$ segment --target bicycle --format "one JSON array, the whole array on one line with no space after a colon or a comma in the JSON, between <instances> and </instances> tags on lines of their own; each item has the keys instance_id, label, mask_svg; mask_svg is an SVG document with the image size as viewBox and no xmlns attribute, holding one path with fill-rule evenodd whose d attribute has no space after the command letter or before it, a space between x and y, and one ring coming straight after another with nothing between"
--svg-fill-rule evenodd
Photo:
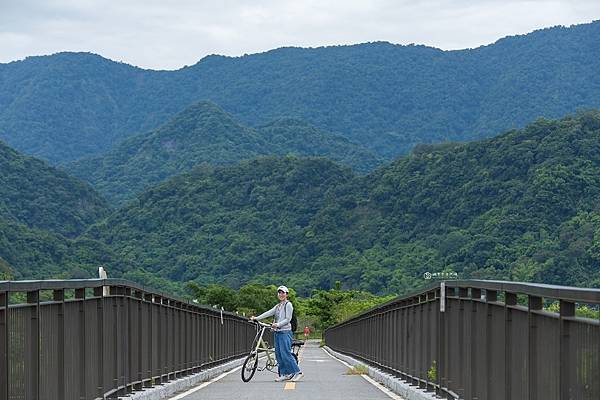
<instances>
[{"instance_id":1,"label":"bicycle","mask_svg":"<svg viewBox=\"0 0 600 400\"><path fill-rule=\"evenodd\" d=\"M257 332L255 337L249 354L244 361L241 371L241 375L243 382L249 382L252 378L257 370L261 371L266 370L275 373L274 368L277 367L277 363L274 353L274 349L270 346L268 342L263 339L264 334L267 329L271 329L271 325L260 322L255 320ZM292 355L298 363L298 355L300 348L305 342L294 340L292 342ZM261 356L260 352L264 352L266 356L265 364L259 369L259 363Z\"/></svg>"}]
</instances>

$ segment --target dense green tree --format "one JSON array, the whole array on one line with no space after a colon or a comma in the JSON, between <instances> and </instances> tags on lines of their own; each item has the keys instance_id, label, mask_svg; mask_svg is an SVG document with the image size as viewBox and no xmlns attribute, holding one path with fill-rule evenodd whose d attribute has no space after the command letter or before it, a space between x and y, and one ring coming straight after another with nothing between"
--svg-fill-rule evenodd
<instances>
[{"instance_id":1,"label":"dense green tree","mask_svg":"<svg viewBox=\"0 0 600 400\"><path fill-rule=\"evenodd\" d=\"M306 313L307 315L316 317L315 328L319 330L323 330L333 325L390 300L394 298L394 296L379 297L367 292L352 290L345 290L341 289L341 284L338 280L333 288L326 290L315 290L312 295L306 302Z\"/></svg>"},{"instance_id":2,"label":"dense green tree","mask_svg":"<svg viewBox=\"0 0 600 400\"><path fill-rule=\"evenodd\" d=\"M237 294L235 290L225 286L213 284L203 287L199 286L193 282L188 282L188 288L192 291L192 295L199 303L213 306L217 308L222 308L227 311L236 311L238 304Z\"/></svg>"},{"instance_id":3,"label":"dense green tree","mask_svg":"<svg viewBox=\"0 0 600 400\"><path fill-rule=\"evenodd\" d=\"M273 285L263 285L254 283L242 286L238 291L237 304L237 310L249 316L253 315L257 315L271 308L276 303L277 299L276 295L277 291L277 286Z\"/></svg>"},{"instance_id":4,"label":"dense green tree","mask_svg":"<svg viewBox=\"0 0 600 400\"><path fill-rule=\"evenodd\" d=\"M13 279L13 273L12 269L8 263L0 257L0 280L9 280Z\"/></svg>"}]
</instances>

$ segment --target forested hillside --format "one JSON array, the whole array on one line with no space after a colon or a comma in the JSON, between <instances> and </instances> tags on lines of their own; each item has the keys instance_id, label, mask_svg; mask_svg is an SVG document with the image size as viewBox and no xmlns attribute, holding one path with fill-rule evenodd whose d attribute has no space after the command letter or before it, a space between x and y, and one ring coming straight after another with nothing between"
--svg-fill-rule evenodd
<instances>
[{"instance_id":1,"label":"forested hillside","mask_svg":"<svg viewBox=\"0 0 600 400\"><path fill-rule=\"evenodd\" d=\"M112 203L119 204L152 185L172 176L188 171L197 164L223 165L267 155L287 155L322 156L351 166L358 171L367 172L382 162L372 153L340 136L322 131L301 121L286 119L280 119L257 129L245 127L213 103L199 102L189 107L156 130L129 138L109 152L101 156L77 161L64 166L68 172L89 182Z\"/></svg>"},{"instance_id":2,"label":"forested hillside","mask_svg":"<svg viewBox=\"0 0 600 400\"><path fill-rule=\"evenodd\" d=\"M73 277L92 277L95 272L109 257L110 250L100 242L81 241L77 243L69 239L77 237L91 224L107 216L111 212L105 200L87 184L76 179L38 159L23 155L0 142L0 280L9 279Z\"/></svg>"},{"instance_id":3,"label":"forested hillside","mask_svg":"<svg viewBox=\"0 0 600 400\"><path fill-rule=\"evenodd\" d=\"M200 167L187 174L176 177L143 193L110 217L90 229L85 236L105 243L119 256L118 269L143 269L174 280L187 280L196 279L204 284L212 282L223 282L234 287L262 273L274 278L278 275L301 271L297 264L305 259L300 246L312 217L323 206L328 192L334 187L352 179L351 171L324 159L284 157L246 161L230 167Z\"/></svg>"},{"instance_id":4,"label":"forested hillside","mask_svg":"<svg viewBox=\"0 0 600 400\"><path fill-rule=\"evenodd\" d=\"M391 285L399 287L417 284L425 272L446 270L458 272L460 277L520 280L584 286L600 287L600 112L590 112L556 121L540 120L523 130L509 132L493 139L467 144L417 147L413 153L370 175L353 181L352 185L336 190L337 196L311 221L310 230L315 238L305 245L312 245L316 254L336 254L315 259L315 269L344 271L345 282L371 290Z\"/></svg>"},{"instance_id":5,"label":"forested hillside","mask_svg":"<svg viewBox=\"0 0 600 400\"><path fill-rule=\"evenodd\" d=\"M377 293L405 291L422 284L424 272L453 271L463 278L510 279L600 287L600 112L588 112L556 121L540 120L521 130L513 130L492 139L466 144L425 145L417 147L411 154L362 178L323 159L266 158L226 167L201 167L154 187L88 231L87 237L105 243L118 258L120 267L130 270L143 269L171 279L226 283L234 287L249 281L274 283L283 279L302 293L317 287L328 288L338 279L347 286Z\"/></svg>"},{"instance_id":6,"label":"forested hillside","mask_svg":"<svg viewBox=\"0 0 600 400\"><path fill-rule=\"evenodd\" d=\"M38 159L22 155L0 142L0 217L35 228L48 230L70 237L78 236L88 225L109 214L109 208L105 200L101 197L87 184L76 179Z\"/></svg>"},{"instance_id":7,"label":"forested hillside","mask_svg":"<svg viewBox=\"0 0 600 400\"><path fill-rule=\"evenodd\" d=\"M299 118L326 131L341 134L389 159L408 152L414 144L453 140L463 141L492 136L507 129L522 126L538 117L561 117L579 108L600 108L600 58L600 21L568 28L558 27L540 30L527 35L505 38L489 46L457 51L444 51L423 46L401 46L383 42L319 48L281 48L264 53L238 57L209 56L192 66L175 71L148 71L83 53L64 53L0 65L0 138L18 150L59 163L104 153L124 138L154 129L191 104L206 99L218 104L245 124L259 126L281 117Z\"/></svg>"}]
</instances>

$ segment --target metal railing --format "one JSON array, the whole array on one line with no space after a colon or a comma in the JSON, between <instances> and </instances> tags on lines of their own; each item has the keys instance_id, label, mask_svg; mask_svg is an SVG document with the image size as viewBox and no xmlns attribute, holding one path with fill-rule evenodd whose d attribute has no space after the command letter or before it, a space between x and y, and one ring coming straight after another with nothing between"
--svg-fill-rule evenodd
<instances>
[{"instance_id":1,"label":"metal railing","mask_svg":"<svg viewBox=\"0 0 600 400\"><path fill-rule=\"evenodd\" d=\"M113 279L97 280L36 281L18 281L0 282L0 399L19 400L77 400L115 398L162 383L241 356L248 352L255 332L253 326L240 316L191 303L123 280Z\"/></svg>"},{"instance_id":2,"label":"metal railing","mask_svg":"<svg viewBox=\"0 0 600 400\"><path fill-rule=\"evenodd\" d=\"M536 399L543 400L600 400L600 321L576 316L577 303L590 304L595 308L600 302L600 290L498 281L448 281L434 284L409 296L401 297L327 329L324 334L327 345L337 351L348 354L402 378L410 383L449 399L508 400ZM551 301L559 301L560 313L548 312L543 306Z\"/></svg>"}]
</instances>

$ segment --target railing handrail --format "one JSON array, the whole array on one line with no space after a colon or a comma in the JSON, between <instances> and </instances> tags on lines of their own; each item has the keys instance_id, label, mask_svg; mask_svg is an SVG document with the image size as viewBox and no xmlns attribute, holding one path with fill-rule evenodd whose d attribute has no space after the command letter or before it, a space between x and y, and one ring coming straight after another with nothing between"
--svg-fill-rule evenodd
<instances>
[{"instance_id":1,"label":"railing handrail","mask_svg":"<svg viewBox=\"0 0 600 400\"><path fill-rule=\"evenodd\" d=\"M181 298L128 280L116 278L100 279L71 279L59 280L55 279L43 280L22 280L0 281L0 292L27 292L43 290L57 290L90 289L104 287L115 287L128 288L140 292L197 308L200 309L220 313L221 310L210 306L193 302L190 300ZM223 310L223 315L238 317L246 320L249 319L233 312Z\"/></svg>"},{"instance_id":2,"label":"railing handrail","mask_svg":"<svg viewBox=\"0 0 600 400\"><path fill-rule=\"evenodd\" d=\"M576 303L589 303L600 304L600 289L565 286L535 283L519 282L495 280L444 280L434 282L408 294L399 296L387 302L373 307L326 329L330 329L339 326L368 315L374 312L397 304L408 299L414 298L440 288L442 281L447 288L470 288L486 290L503 291L512 293L539 297L558 300L563 300Z\"/></svg>"},{"instance_id":3,"label":"railing handrail","mask_svg":"<svg viewBox=\"0 0 600 400\"><path fill-rule=\"evenodd\" d=\"M519 294L529 295L552 299L557 299L580 303L600 303L600 289L565 286L535 283L505 281L497 280L458 280L454 281L445 281L447 287L463 287L503 291Z\"/></svg>"}]
</instances>

